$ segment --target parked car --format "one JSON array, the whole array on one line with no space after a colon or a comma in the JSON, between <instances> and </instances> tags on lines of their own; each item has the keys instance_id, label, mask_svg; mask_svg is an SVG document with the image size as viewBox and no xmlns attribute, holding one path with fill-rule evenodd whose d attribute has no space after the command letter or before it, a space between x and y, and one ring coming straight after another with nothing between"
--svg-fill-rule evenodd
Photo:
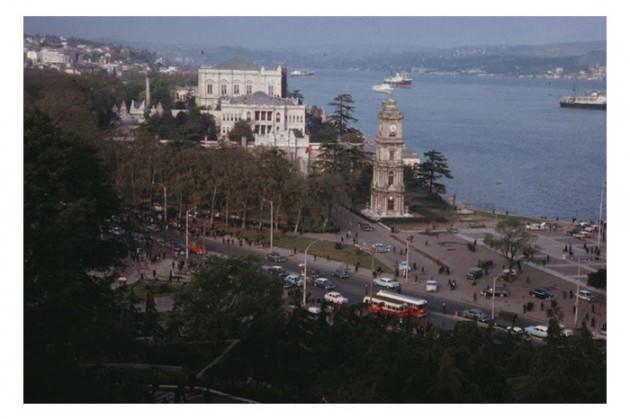
<instances>
[{"instance_id":1,"label":"parked car","mask_svg":"<svg viewBox=\"0 0 630 419\"><path fill-rule=\"evenodd\" d=\"M536 231L540 231L548 229L548 224L545 222L541 222L543 223L531 223L526 225L526 230Z\"/></svg>"},{"instance_id":2,"label":"parked car","mask_svg":"<svg viewBox=\"0 0 630 419\"><path fill-rule=\"evenodd\" d=\"M548 327L544 325L532 325L525 328L525 332L527 335L536 337L541 338L546 338L548 335Z\"/></svg>"},{"instance_id":3,"label":"parked car","mask_svg":"<svg viewBox=\"0 0 630 419\"><path fill-rule=\"evenodd\" d=\"M447 232L453 234L458 233L458 229L451 224L447 229Z\"/></svg>"},{"instance_id":4,"label":"parked car","mask_svg":"<svg viewBox=\"0 0 630 419\"><path fill-rule=\"evenodd\" d=\"M286 276L288 273L284 268L278 265L276 265L269 267L265 267L266 271L270 273L277 276L282 277Z\"/></svg>"},{"instance_id":5,"label":"parked car","mask_svg":"<svg viewBox=\"0 0 630 419\"><path fill-rule=\"evenodd\" d=\"M487 297L490 297L494 295L498 297L508 297L511 295L508 289L504 287L496 287L496 291L495 292L491 286L488 286L480 291L480 295Z\"/></svg>"},{"instance_id":6,"label":"parked car","mask_svg":"<svg viewBox=\"0 0 630 419\"><path fill-rule=\"evenodd\" d=\"M554 296L551 292L546 289L542 288L536 288L529 291L529 295L534 297L536 298L549 300L554 298Z\"/></svg>"},{"instance_id":7,"label":"parked car","mask_svg":"<svg viewBox=\"0 0 630 419\"><path fill-rule=\"evenodd\" d=\"M320 306L308 306L307 309L307 311L309 314L318 315L322 312L322 310Z\"/></svg>"},{"instance_id":8,"label":"parked car","mask_svg":"<svg viewBox=\"0 0 630 419\"><path fill-rule=\"evenodd\" d=\"M338 292L334 291L330 291L332 292L327 292L324 296L324 300L331 303L336 304L347 304L349 299L345 297Z\"/></svg>"},{"instance_id":9,"label":"parked car","mask_svg":"<svg viewBox=\"0 0 630 419\"><path fill-rule=\"evenodd\" d=\"M339 267L334 271L333 276L340 279L346 279L350 278L350 276L347 269L344 267Z\"/></svg>"},{"instance_id":10,"label":"parked car","mask_svg":"<svg viewBox=\"0 0 630 419\"><path fill-rule=\"evenodd\" d=\"M591 239L592 237L592 233L590 232L584 231L580 231L580 232L573 234L573 237L580 239Z\"/></svg>"},{"instance_id":11,"label":"parked car","mask_svg":"<svg viewBox=\"0 0 630 419\"><path fill-rule=\"evenodd\" d=\"M331 290L335 288L335 285L329 279L322 277L320 277L314 280L314 286L325 289L326 290Z\"/></svg>"},{"instance_id":12,"label":"parked car","mask_svg":"<svg viewBox=\"0 0 630 419\"><path fill-rule=\"evenodd\" d=\"M283 282L292 284L295 286L302 286L303 284L303 280L300 276L300 275L293 273L291 273L284 277Z\"/></svg>"},{"instance_id":13,"label":"parked car","mask_svg":"<svg viewBox=\"0 0 630 419\"><path fill-rule=\"evenodd\" d=\"M381 287L392 289L397 289L401 287L400 283L399 282L387 277L378 277L373 280L374 284Z\"/></svg>"},{"instance_id":14,"label":"parked car","mask_svg":"<svg viewBox=\"0 0 630 419\"><path fill-rule=\"evenodd\" d=\"M287 258L283 256L276 252L272 252L266 256L267 260L272 262L279 263L285 263L287 260Z\"/></svg>"},{"instance_id":15,"label":"parked car","mask_svg":"<svg viewBox=\"0 0 630 419\"><path fill-rule=\"evenodd\" d=\"M380 243L375 243L377 244L373 244L372 246L378 254L379 253L383 253L390 252L392 251L392 247L391 245L387 245Z\"/></svg>"},{"instance_id":16,"label":"parked car","mask_svg":"<svg viewBox=\"0 0 630 419\"><path fill-rule=\"evenodd\" d=\"M476 268L471 268L466 275L466 279L474 280L482 277L484 272L481 268L475 267Z\"/></svg>"},{"instance_id":17,"label":"parked car","mask_svg":"<svg viewBox=\"0 0 630 419\"><path fill-rule=\"evenodd\" d=\"M367 223L358 222L359 226L362 231L373 231L374 229L374 228L371 224Z\"/></svg>"},{"instance_id":18,"label":"parked car","mask_svg":"<svg viewBox=\"0 0 630 419\"><path fill-rule=\"evenodd\" d=\"M204 255L206 251L204 247L204 246L197 244L191 244L189 247L189 251L194 254L199 255Z\"/></svg>"},{"instance_id":19,"label":"parked car","mask_svg":"<svg viewBox=\"0 0 630 419\"><path fill-rule=\"evenodd\" d=\"M437 281L435 280L427 280L426 283L426 291L429 292L437 292L439 285Z\"/></svg>"},{"instance_id":20,"label":"parked car","mask_svg":"<svg viewBox=\"0 0 630 419\"><path fill-rule=\"evenodd\" d=\"M580 290L577 295L578 298L589 302L593 302L595 299L594 295L588 290Z\"/></svg>"},{"instance_id":21,"label":"parked car","mask_svg":"<svg viewBox=\"0 0 630 419\"><path fill-rule=\"evenodd\" d=\"M509 281L515 278L517 274L515 270L511 269L504 269L501 274L496 278L500 279L498 280Z\"/></svg>"},{"instance_id":22,"label":"parked car","mask_svg":"<svg viewBox=\"0 0 630 419\"><path fill-rule=\"evenodd\" d=\"M490 320L490 316L486 313L483 311L479 309L471 308L473 309L468 309L463 311L462 314L463 317L482 322L487 322Z\"/></svg>"}]
</instances>

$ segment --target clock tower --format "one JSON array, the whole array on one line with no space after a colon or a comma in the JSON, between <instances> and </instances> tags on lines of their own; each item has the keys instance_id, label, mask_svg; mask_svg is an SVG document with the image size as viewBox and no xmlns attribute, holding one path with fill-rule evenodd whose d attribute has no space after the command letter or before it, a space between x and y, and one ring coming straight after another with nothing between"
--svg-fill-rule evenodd
<instances>
[{"instance_id":1,"label":"clock tower","mask_svg":"<svg viewBox=\"0 0 630 419\"><path fill-rule=\"evenodd\" d=\"M376 141L376 146L373 164L373 175L371 191L370 214L376 217L401 217L406 215L404 200L405 189L403 175L403 162L402 155L404 144L402 133L403 114L400 112L394 99L390 98L383 102L382 108L378 115L378 123Z\"/></svg>"}]
</instances>

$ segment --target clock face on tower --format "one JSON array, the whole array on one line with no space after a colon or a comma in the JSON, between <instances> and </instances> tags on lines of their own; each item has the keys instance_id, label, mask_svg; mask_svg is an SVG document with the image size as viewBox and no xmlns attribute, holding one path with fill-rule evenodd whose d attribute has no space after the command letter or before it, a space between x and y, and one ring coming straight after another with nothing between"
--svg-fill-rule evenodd
<instances>
[{"instance_id":1,"label":"clock face on tower","mask_svg":"<svg viewBox=\"0 0 630 419\"><path fill-rule=\"evenodd\" d=\"M390 136L394 136L397 134L398 126L396 124L392 124L389 126L389 130Z\"/></svg>"}]
</instances>

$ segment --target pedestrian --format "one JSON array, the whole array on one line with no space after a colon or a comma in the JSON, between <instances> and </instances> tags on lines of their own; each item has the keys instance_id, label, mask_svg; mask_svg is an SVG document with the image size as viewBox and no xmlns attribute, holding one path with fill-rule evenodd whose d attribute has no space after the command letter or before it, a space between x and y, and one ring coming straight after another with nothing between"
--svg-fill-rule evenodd
<instances>
[{"instance_id":1,"label":"pedestrian","mask_svg":"<svg viewBox=\"0 0 630 419\"><path fill-rule=\"evenodd\" d=\"M546 259L547 265L550 261L550 256L548 255L547 254Z\"/></svg>"},{"instance_id":2,"label":"pedestrian","mask_svg":"<svg viewBox=\"0 0 630 419\"><path fill-rule=\"evenodd\" d=\"M446 303L444 302L442 302L442 311L445 315L446 311Z\"/></svg>"},{"instance_id":3,"label":"pedestrian","mask_svg":"<svg viewBox=\"0 0 630 419\"><path fill-rule=\"evenodd\" d=\"M142 281L144 280L144 276L143 272L140 272L140 280Z\"/></svg>"},{"instance_id":4,"label":"pedestrian","mask_svg":"<svg viewBox=\"0 0 630 419\"><path fill-rule=\"evenodd\" d=\"M523 313L525 314L527 311L527 305L525 304L523 304ZM475 302L476 300L476 294L475 296Z\"/></svg>"},{"instance_id":5,"label":"pedestrian","mask_svg":"<svg viewBox=\"0 0 630 419\"><path fill-rule=\"evenodd\" d=\"M155 269L151 272L153 273L153 278L156 279L156 277L157 273Z\"/></svg>"},{"instance_id":6,"label":"pedestrian","mask_svg":"<svg viewBox=\"0 0 630 419\"><path fill-rule=\"evenodd\" d=\"M477 300L477 295L475 291L473 294L473 301L476 302Z\"/></svg>"},{"instance_id":7,"label":"pedestrian","mask_svg":"<svg viewBox=\"0 0 630 419\"><path fill-rule=\"evenodd\" d=\"M595 328L596 323L596 319L594 317L592 318L591 319L591 327L594 328Z\"/></svg>"},{"instance_id":8,"label":"pedestrian","mask_svg":"<svg viewBox=\"0 0 630 419\"><path fill-rule=\"evenodd\" d=\"M594 315L595 311L595 306L593 303L591 306L591 311Z\"/></svg>"},{"instance_id":9,"label":"pedestrian","mask_svg":"<svg viewBox=\"0 0 630 419\"><path fill-rule=\"evenodd\" d=\"M572 308L573 315L574 314L575 314L577 309L575 303Z\"/></svg>"},{"instance_id":10,"label":"pedestrian","mask_svg":"<svg viewBox=\"0 0 630 419\"><path fill-rule=\"evenodd\" d=\"M569 298L573 299L573 292L571 289L569 292Z\"/></svg>"},{"instance_id":11,"label":"pedestrian","mask_svg":"<svg viewBox=\"0 0 630 419\"><path fill-rule=\"evenodd\" d=\"M421 269L421 273L424 274L425 272L424 266L422 266Z\"/></svg>"},{"instance_id":12,"label":"pedestrian","mask_svg":"<svg viewBox=\"0 0 630 419\"><path fill-rule=\"evenodd\" d=\"M413 269L414 271L417 270L417 266L415 261L413 264Z\"/></svg>"},{"instance_id":13,"label":"pedestrian","mask_svg":"<svg viewBox=\"0 0 630 419\"><path fill-rule=\"evenodd\" d=\"M544 311L544 302L541 302L540 305L540 310L543 311Z\"/></svg>"},{"instance_id":14,"label":"pedestrian","mask_svg":"<svg viewBox=\"0 0 630 419\"><path fill-rule=\"evenodd\" d=\"M425 241L425 247L428 247L428 241Z\"/></svg>"},{"instance_id":15,"label":"pedestrian","mask_svg":"<svg viewBox=\"0 0 630 419\"><path fill-rule=\"evenodd\" d=\"M172 269L170 272L169 270L169 275L168 280L171 281L172 281L173 275Z\"/></svg>"},{"instance_id":16,"label":"pedestrian","mask_svg":"<svg viewBox=\"0 0 630 419\"><path fill-rule=\"evenodd\" d=\"M312 255L314 256L314 261L318 260L317 259L317 255L316 254Z\"/></svg>"},{"instance_id":17,"label":"pedestrian","mask_svg":"<svg viewBox=\"0 0 630 419\"><path fill-rule=\"evenodd\" d=\"M419 275L415 274L414 282L416 282L417 284L418 280L418 276Z\"/></svg>"}]
</instances>

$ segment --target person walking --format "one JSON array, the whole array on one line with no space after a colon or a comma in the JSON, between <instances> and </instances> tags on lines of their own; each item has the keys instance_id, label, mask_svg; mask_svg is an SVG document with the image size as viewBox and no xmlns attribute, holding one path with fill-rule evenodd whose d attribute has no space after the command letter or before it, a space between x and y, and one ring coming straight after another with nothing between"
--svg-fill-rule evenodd
<instances>
[{"instance_id":1,"label":"person walking","mask_svg":"<svg viewBox=\"0 0 630 419\"><path fill-rule=\"evenodd\" d=\"M445 315L446 313L446 303L444 302L442 302L442 311Z\"/></svg>"},{"instance_id":2,"label":"person walking","mask_svg":"<svg viewBox=\"0 0 630 419\"><path fill-rule=\"evenodd\" d=\"M473 294L473 301L476 302L477 300L477 295L475 291ZM524 306L525 308L525 305Z\"/></svg>"}]
</instances>

